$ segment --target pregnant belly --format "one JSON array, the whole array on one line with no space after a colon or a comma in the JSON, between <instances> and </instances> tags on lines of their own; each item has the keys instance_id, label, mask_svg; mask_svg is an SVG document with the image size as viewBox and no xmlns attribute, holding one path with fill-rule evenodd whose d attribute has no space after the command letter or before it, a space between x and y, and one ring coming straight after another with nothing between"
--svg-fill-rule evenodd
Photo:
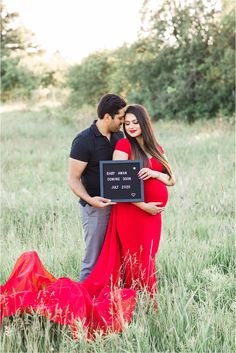
<instances>
[{"instance_id":1,"label":"pregnant belly","mask_svg":"<svg viewBox=\"0 0 236 353\"><path fill-rule=\"evenodd\" d=\"M168 200L168 191L166 185L157 179L149 179L145 181L144 182L144 196L145 202L162 202L162 205L165 206Z\"/></svg>"}]
</instances>

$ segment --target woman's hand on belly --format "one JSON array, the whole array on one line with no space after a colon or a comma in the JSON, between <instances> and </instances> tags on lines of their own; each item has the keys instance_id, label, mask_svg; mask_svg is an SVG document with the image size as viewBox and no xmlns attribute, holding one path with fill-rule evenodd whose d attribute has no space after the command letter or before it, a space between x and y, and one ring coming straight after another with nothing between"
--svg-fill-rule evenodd
<instances>
[{"instance_id":1,"label":"woman's hand on belly","mask_svg":"<svg viewBox=\"0 0 236 353\"><path fill-rule=\"evenodd\" d=\"M151 215L155 215L164 211L165 207L162 206L162 202L142 202L140 203L139 204L139 208L140 208L144 211Z\"/></svg>"}]
</instances>

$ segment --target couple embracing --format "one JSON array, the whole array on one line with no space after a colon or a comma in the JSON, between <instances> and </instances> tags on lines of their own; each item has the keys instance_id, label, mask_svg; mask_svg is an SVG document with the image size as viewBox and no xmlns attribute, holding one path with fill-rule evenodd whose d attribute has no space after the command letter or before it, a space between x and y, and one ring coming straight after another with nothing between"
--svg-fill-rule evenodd
<instances>
[{"instance_id":1,"label":"couple embracing","mask_svg":"<svg viewBox=\"0 0 236 353\"><path fill-rule=\"evenodd\" d=\"M175 185L175 177L162 147L156 140L147 110L139 104L127 105L124 99L114 94L107 94L100 99L97 108L97 118L90 127L79 133L72 142L69 163L69 184L72 190L80 199L79 203L85 242L85 255L82 263L79 282L73 281L65 277L56 279L44 268L36 252L30 252L22 255L18 261L7 283L2 288L3 294L3 316L13 315L18 310L34 310L54 321L64 324L69 324L76 332L76 322L82 321L84 329L91 333L98 328L105 332L111 330L120 332L125 321L130 321L135 307L137 291L147 289L152 298L156 290L156 274L155 257L157 253L161 234L162 220L162 213L168 200L167 186ZM119 203L115 204L109 200L100 196L99 161L112 160L142 160L145 166L138 172L138 177L144 181L144 202L128 203ZM120 130L122 126L124 133Z\"/></svg>"}]
</instances>

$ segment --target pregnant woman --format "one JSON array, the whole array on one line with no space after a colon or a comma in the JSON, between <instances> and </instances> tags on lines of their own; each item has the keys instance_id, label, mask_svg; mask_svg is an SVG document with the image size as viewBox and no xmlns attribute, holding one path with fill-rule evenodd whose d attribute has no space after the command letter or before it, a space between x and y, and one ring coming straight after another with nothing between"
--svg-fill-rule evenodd
<instances>
[{"instance_id":1,"label":"pregnant woman","mask_svg":"<svg viewBox=\"0 0 236 353\"><path fill-rule=\"evenodd\" d=\"M143 160L145 166L139 171L139 176L144 182L144 190L145 198L144 202L133 203L121 203L113 206L102 250L95 266L91 273L84 281L79 283L64 277L57 279L45 269L35 251L25 253L18 259L11 275L5 285L1 286L1 318L25 311L30 312L35 311L39 314L59 323L70 325L76 337L77 325L78 321L82 322L83 327L89 336L93 335L94 330L99 329L104 332L115 331L121 331L125 321L130 322L136 301L136 291L147 288L152 297L156 290L155 263L155 256L158 250L161 232L161 213L164 209L168 199L167 185L175 185L175 178L162 148L157 142L154 135L149 116L145 108L140 105L130 105L127 109L125 115L124 130L126 137L118 141L114 151L113 160Z\"/></svg>"},{"instance_id":2,"label":"pregnant woman","mask_svg":"<svg viewBox=\"0 0 236 353\"><path fill-rule=\"evenodd\" d=\"M144 188L145 202L134 204L119 204L115 206L117 209L117 231L121 246L122 264L124 268L124 282L126 287L133 287L138 289L145 286L151 293L155 292L156 282L155 271L155 256L158 250L161 232L162 221L161 214L168 200L168 193L166 185L174 185L175 181L174 175L161 147L156 141L149 116L145 108L140 105L132 105L127 108L125 115L124 130L126 138L119 140L117 144L113 155L113 159L120 160L135 159L144 161L144 167L139 173L139 177L144 180Z\"/></svg>"}]
</instances>

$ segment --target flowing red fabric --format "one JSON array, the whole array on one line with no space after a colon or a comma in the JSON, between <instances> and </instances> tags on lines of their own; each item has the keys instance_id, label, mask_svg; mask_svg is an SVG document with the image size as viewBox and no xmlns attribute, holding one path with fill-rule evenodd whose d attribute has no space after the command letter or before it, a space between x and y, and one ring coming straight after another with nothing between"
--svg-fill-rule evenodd
<instances>
[{"instance_id":1,"label":"flowing red fabric","mask_svg":"<svg viewBox=\"0 0 236 353\"><path fill-rule=\"evenodd\" d=\"M90 336L98 329L104 333L109 332L121 332L125 322L131 322L136 303L136 292L146 287L152 296L156 293L156 277L155 256L158 250L161 232L161 214L152 216L130 203L121 203L113 206L109 221L105 239L101 253L93 270L84 282L79 283L64 277L57 279L46 270L42 264L37 253L33 251L23 253L17 261L12 273L5 285L1 286L1 318L13 315L17 312L36 312L55 322L70 325L76 338L77 323L81 322L86 333ZM149 179L144 182L145 202L161 202L163 206L167 203L168 195L166 186L157 179ZM125 151L130 155L130 147L127 140L123 139L118 142L118 149ZM164 171L162 166L156 159L150 158L150 166L153 170Z\"/></svg>"},{"instance_id":2,"label":"flowing red fabric","mask_svg":"<svg viewBox=\"0 0 236 353\"><path fill-rule=\"evenodd\" d=\"M136 304L136 291L132 289L118 287L121 260L120 257L119 242L116 232L116 212L114 211L111 216L103 248L98 261L93 271L87 279L82 283L76 282L64 277L57 279L46 270L42 264L36 251L26 252L21 255L17 261L11 275L5 285L1 286L1 318L25 311L31 312L33 311L55 322L63 324L71 325L72 330L76 337L76 324L79 320L90 337L96 329L105 333L110 331L117 332L121 331L125 322L130 322L132 318L132 314ZM116 256L110 256L111 252Z\"/></svg>"}]
</instances>

